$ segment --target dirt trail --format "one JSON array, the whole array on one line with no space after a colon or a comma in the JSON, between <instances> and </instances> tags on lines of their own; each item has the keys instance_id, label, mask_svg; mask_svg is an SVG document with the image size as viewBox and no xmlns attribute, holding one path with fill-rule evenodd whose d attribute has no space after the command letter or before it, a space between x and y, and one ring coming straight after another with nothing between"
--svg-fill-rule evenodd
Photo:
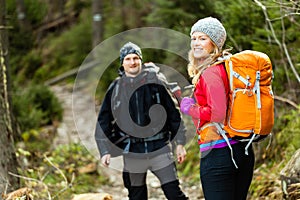
<instances>
[{"instance_id":1,"label":"dirt trail","mask_svg":"<svg viewBox=\"0 0 300 200\"><path fill-rule=\"evenodd\" d=\"M93 99L83 91L78 90L74 92L72 86L66 85L56 85L51 87L51 88L62 104L64 111L63 120L58 129L57 138L53 141L53 145L66 144L74 142L81 143L94 155L98 158L99 157L93 135L95 126L95 121L91 120L91 109L94 115L96 113ZM121 170L119 170L123 167L118 165L123 162L115 159L112 162L112 168L105 168L99 164L99 171L107 176L108 176L113 185L96 186L98 192L105 192L111 194L115 200L127 200L127 191L123 186ZM149 193L149 200L165 200L165 199L158 180L152 173L148 173L147 181ZM202 199L200 185L190 187L187 182L182 180L181 185L182 189L189 197L192 200ZM72 109L72 98L76 99L76 109Z\"/></svg>"}]
</instances>

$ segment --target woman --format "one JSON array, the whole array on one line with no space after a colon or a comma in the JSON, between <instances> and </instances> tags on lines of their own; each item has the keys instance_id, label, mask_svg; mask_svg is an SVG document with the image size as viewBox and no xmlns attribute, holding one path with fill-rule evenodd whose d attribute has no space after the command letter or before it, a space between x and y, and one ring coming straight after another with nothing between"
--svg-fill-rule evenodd
<instances>
[{"instance_id":1,"label":"woman","mask_svg":"<svg viewBox=\"0 0 300 200\"><path fill-rule=\"evenodd\" d=\"M187 97L183 98L180 108L183 113L191 116L197 129L198 136L198 142L200 146L201 157L200 176L204 194L206 200L239 200L246 199L248 190L252 180L255 157L251 146L249 149L249 155L245 155L245 143L239 142L229 137L227 142L219 133L216 124L225 122L226 114L227 102L229 91L229 86L224 65L221 61L223 56L229 54L227 50L222 50L224 44L226 39L226 30L217 18L207 17L196 22L191 29L191 49L189 53L189 57L188 72L195 86L193 98Z\"/></svg>"}]
</instances>

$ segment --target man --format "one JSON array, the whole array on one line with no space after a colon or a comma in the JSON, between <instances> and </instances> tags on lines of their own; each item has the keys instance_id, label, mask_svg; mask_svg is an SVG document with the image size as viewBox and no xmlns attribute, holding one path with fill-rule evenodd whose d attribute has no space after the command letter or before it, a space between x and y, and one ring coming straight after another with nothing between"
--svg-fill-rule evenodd
<instances>
[{"instance_id":1,"label":"man","mask_svg":"<svg viewBox=\"0 0 300 200\"><path fill-rule=\"evenodd\" d=\"M188 199L180 189L174 160L172 150L172 144L176 145L177 163L182 163L185 159L186 151L183 145L185 144L185 128L179 110L176 105L175 100L166 87L164 76L157 72L157 67L152 65L142 65L142 53L140 47L128 41L120 50L120 59L121 67L119 71L120 77L115 80L110 86L104 98L98 118L98 123L96 129L95 137L101 157L101 162L104 166L108 167L110 163L110 159L113 153L118 151L122 153L124 162L123 177L124 185L128 190L128 195L130 200L148 200L146 180L147 170L150 170L159 180L164 193L167 199L177 200Z\"/></svg>"}]
</instances>

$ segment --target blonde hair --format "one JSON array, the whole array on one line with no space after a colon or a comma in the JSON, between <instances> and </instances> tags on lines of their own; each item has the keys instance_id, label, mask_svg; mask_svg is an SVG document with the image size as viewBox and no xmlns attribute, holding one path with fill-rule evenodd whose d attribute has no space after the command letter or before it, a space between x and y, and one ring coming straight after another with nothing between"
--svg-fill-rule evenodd
<instances>
[{"instance_id":1,"label":"blonde hair","mask_svg":"<svg viewBox=\"0 0 300 200\"><path fill-rule=\"evenodd\" d=\"M189 51L188 56L189 60L189 64L187 66L188 75L192 78L192 83L195 85L198 81L199 78L203 71L209 67L214 65L218 63L218 58L229 54L230 49L227 49L222 51L212 42L214 46L214 49L210 56L208 57L199 65L198 61L194 56L192 50Z\"/></svg>"}]
</instances>

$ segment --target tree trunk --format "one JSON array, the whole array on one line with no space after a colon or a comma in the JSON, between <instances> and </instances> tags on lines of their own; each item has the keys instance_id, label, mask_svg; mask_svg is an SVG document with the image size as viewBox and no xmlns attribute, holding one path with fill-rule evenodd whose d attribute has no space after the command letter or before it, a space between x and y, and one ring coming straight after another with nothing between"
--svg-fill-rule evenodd
<instances>
[{"instance_id":1,"label":"tree trunk","mask_svg":"<svg viewBox=\"0 0 300 200\"><path fill-rule=\"evenodd\" d=\"M97 46L103 39L103 14L102 16L103 5L102 0L93 0L92 6L93 22L93 36L92 42L93 48Z\"/></svg>"},{"instance_id":2,"label":"tree trunk","mask_svg":"<svg viewBox=\"0 0 300 200\"><path fill-rule=\"evenodd\" d=\"M27 32L27 31L31 31L32 28L30 23L29 22L27 18L26 8L25 5L24 0L16 0L16 3L17 13L19 25L22 31Z\"/></svg>"},{"instance_id":3,"label":"tree trunk","mask_svg":"<svg viewBox=\"0 0 300 200\"><path fill-rule=\"evenodd\" d=\"M19 187L19 179L13 176L8 173L11 172L17 174L17 161L14 149L13 134L12 118L11 117L12 115L10 106L9 88L8 63L8 40L6 26L6 19L5 21L6 13L5 0L0 0L0 114L0 146L2 147L0 153L0 193L4 193L15 189Z\"/></svg>"},{"instance_id":4,"label":"tree trunk","mask_svg":"<svg viewBox=\"0 0 300 200\"><path fill-rule=\"evenodd\" d=\"M282 184L282 188L285 200L286 199L300 199L300 149L298 149L294 154L290 160L280 173L281 182Z\"/></svg>"}]
</instances>

